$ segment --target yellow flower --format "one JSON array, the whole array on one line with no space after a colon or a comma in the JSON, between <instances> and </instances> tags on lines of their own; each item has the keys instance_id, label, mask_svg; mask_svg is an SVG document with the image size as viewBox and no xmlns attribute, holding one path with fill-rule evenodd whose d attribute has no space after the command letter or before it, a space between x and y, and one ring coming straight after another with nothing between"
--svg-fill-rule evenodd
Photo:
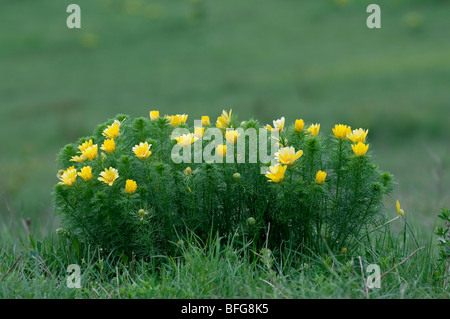
<instances>
[{"instance_id":1,"label":"yellow flower","mask_svg":"<svg viewBox=\"0 0 450 319\"><path fill-rule=\"evenodd\" d=\"M135 181L128 179L126 182L125 190L128 194L132 194L136 191L137 187L137 183Z\"/></svg>"},{"instance_id":2,"label":"yellow flower","mask_svg":"<svg viewBox=\"0 0 450 319\"><path fill-rule=\"evenodd\" d=\"M352 145L352 148L356 156L360 156L366 154L367 150L368 150L369 144L367 144L367 145L361 142L357 142L359 143L355 145Z\"/></svg>"},{"instance_id":3,"label":"yellow flower","mask_svg":"<svg viewBox=\"0 0 450 319\"><path fill-rule=\"evenodd\" d=\"M186 175L190 175L192 173L192 169L189 167L188 167L182 172Z\"/></svg>"},{"instance_id":4,"label":"yellow flower","mask_svg":"<svg viewBox=\"0 0 450 319\"><path fill-rule=\"evenodd\" d=\"M342 252L343 254L347 253L348 249L347 251L347 248L343 247L345 248L342 248Z\"/></svg>"},{"instance_id":5,"label":"yellow flower","mask_svg":"<svg viewBox=\"0 0 450 319\"><path fill-rule=\"evenodd\" d=\"M275 121L274 119L273 123L274 127L271 126L267 124L265 128L270 131L275 131L281 132L283 130L285 122L285 118L283 116L282 118Z\"/></svg>"},{"instance_id":6,"label":"yellow flower","mask_svg":"<svg viewBox=\"0 0 450 319\"><path fill-rule=\"evenodd\" d=\"M316 174L316 183L319 184L323 184L326 178L327 174L326 172L319 170Z\"/></svg>"},{"instance_id":7,"label":"yellow flower","mask_svg":"<svg viewBox=\"0 0 450 319\"><path fill-rule=\"evenodd\" d=\"M399 216L401 217L404 215L404 211L405 210L401 209L399 201L397 199L396 203L397 211Z\"/></svg>"},{"instance_id":8,"label":"yellow flower","mask_svg":"<svg viewBox=\"0 0 450 319\"><path fill-rule=\"evenodd\" d=\"M173 126L174 126L186 123L186 121L188 117L188 115L184 114L176 114L178 115L167 116L167 115L164 117L170 120L169 124Z\"/></svg>"},{"instance_id":9,"label":"yellow flower","mask_svg":"<svg viewBox=\"0 0 450 319\"><path fill-rule=\"evenodd\" d=\"M115 149L115 143L114 139L108 139L106 140L105 140L101 148L103 150L109 153L112 153Z\"/></svg>"},{"instance_id":10,"label":"yellow flower","mask_svg":"<svg viewBox=\"0 0 450 319\"><path fill-rule=\"evenodd\" d=\"M224 128L228 127L231 121L231 116L232 110L230 109L231 110L227 113L224 109L221 115L218 118L216 122L216 127L219 128Z\"/></svg>"},{"instance_id":11,"label":"yellow flower","mask_svg":"<svg viewBox=\"0 0 450 319\"><path fill-rule=\"evenodd\" d=\"M311 136L317 136L319 133L320 128L320 124L315 124L311 125L308 129L308 130L311 134Z\"/></svg>"},{"instance_id":12,"label":"yellow flower","mask_svg":"<svg viewBox=\"0 0 450 319\"><path fill-rule=\"evenodd\" d=\"M351 133L351 127L346 125L339 124L336 124L334 128L332 130L334 134L338 139L342 139L346 137L347 135Z\"/></svg>"},{"instance_id":13,"label":"yellow flower","mask_svg":"<svg viewBox=\"0 0 450 319\"><path fill-rule=\"evenodd\" d=\"M102 135L110 139L114 139L118 137L120 133L119 131L121 123L117 120L115 120L112 125L110 125L103 131Z\"/></svg>"},{"instance_id":14,"label":"yellow flower","mask_svg":"<svg viewBox=\"0 0 450 319\"><path fill-rule=\"evenodd\" d=\"M299 131L303 130L304 126L304 121L301 119L297 119L295 122L295 131Z\"/></svg>"},{"instance_id":15,"label":"yellow flower","mask_svg":"<svg viewBox=\"0 0 450 319\"><path fill-rule=\"evenodd\" d=\"M155 120L159 118L159 111L150 111L149 116L150 114L150 119L153 120Z\"/></svg>"},{"instance_id":16,"label":"yellow flower","mask_svg":"<svg viewBox=\"0 0 450 319\"><path fill-rule=\"evenodd\" d=\"M69 160L71 161L78 162L82 162L86 160L86 157L82 155L80 156L74 156Z\"/></svg>"},{"instance_id":17,"label":"yellow flower","mask_svg":"<svg viewBox=\"0 0 450 319\"><path fill-rule=\"evenodd\" d=\"M240 134L235 130L227 130L225 134L226 141L231 144L232 144L236 143L237 139Z\"/></svg>"},{"instance_id":18,"label":"yellow flower","mask_svg":"<svg viewBox=\"0 0 450 319\"><path fill-rule=\"evenodd\" d=\"M78 173L78 176L82 177L84 181L87 181L91 179L92 177L92 168L90 166L86 166L81 169L81 172Z\"/></svg>"},{"instance_id":19,"label":"yellow flower","mask_svg":"<svg viewBox=\"0 0 450 319\"><path fill-rule=\"evenodd\" d=\"M84 150L83 154L81 154L82 158L83 156L90 160L97 158L98 154L98 148L97 144L95 144L91 146Z\"/></svg>"},{"instance_id":20,"label":"yellow flower","mask_svg":"<svg viewBox=\"0 0 450 319\"><path fill-rule=\"evenodd\" d=\"M175 138L178 144L179 145L183 147L186 146L188 146L195 142L195 141L199 138L192 133L188 133L190 134L185 134L181 136Z\"/></svg>"},{"instance_id":21,"label":"yellow flower","mask_svg":"<svg viewBox=\"0 0 450 319\"><path fill-rule=\"evenodd\" d=\"M105 168L105 170L99 174L102 176L97 179L109 185L110 186L112 186L116 179L119 178L119 174L117 169L111 167L108 169Z\"/></svg>"},{"instance_id":22,"label":"yellow flower","mask_svg":"<svg viewBox=\"0 0 450 319\"><path fill-rule=\"evenodd\" d=\"M301 150L295 152L295 150L293 146L289 146L291 147L284 147L280 149L276 154L275 152L275 159L280 163L288 166L294 164L295 161L303 155L303 151Z\"/></svg>"},{"instance_id":23,"label":"yellow flower","mask_svg":"<svg viewBox=\"0 0 450 319\"><path fill-rule=\"evenodd\" d=\"M357 143L362 142L360 143L365 143L365 140L368 133L368 130L364 130L361 128L353 130L351 133L350 132L347 136L347 138L351 140L352 142Z\"/></svg>"},{"instance_id":24,"label":"yellow flower","mask_svg":"<svg viewBox=\"0 0 450 319\"><path fill-rule=\"evenodd\" d=\"M227 147L226 145L218 145L216 148L216 152L219 156L224 157L226 155L226 151Z\"/></svg>"},{"instance_id":25,"label":"yellow flower","mask_svg":"<svg viewBox=\"0 0 450 319\"><path fill-rule=\"evenodd\" d=\"M202 138L205 130L205 128L201 127L194 127L194 135L198 138Z\"/></svg>"},{"instance_id":26,"label":"yellow flower","mask_svg":"<svg viewBox=\"0 0 450 319\"><path fill-rule=\"evenodd\" d=\"M79 153L83 153L86 149L92 146L93 146L93 140L91 139L88 141L86 141L81 144L83 145L78 146L79 152Z\"/></svg>"},{"instance_id":27,"label":"yellow flower","mask_svg":"<svg viewBox=\"0 0 450 319\"><path fill-rule=\"evenodd\" d=\"M61 181L61 182L58 183L64 185L68 186L72 186L75 183L77 175L77 171L74 167L73 165L66 170L61 173L60 176L58 176Z\"/></svg>"},{"instance_id":28,"label":"yellow flower","mask_svg":"<svg viewBox=\"0 0 450 319\"><path fill-rule=\"evenodd\" d=\"M82 154L82 157L84 157L90 160L92 160L98 157L98 145L96 144L94 145L89 147L84 150Z\"/></svg>"},{"instance_id":29,"label":"yellow flower","mask_svg":"<svg viewBox=\"0 0 450 319\"><path fill-rule=\"evenodd\" d=\"M266 177L269 178L269 182L277 182L275 183L281 182L284 178L285 173L287 166L285 165L277 164L269 167L270 173L265 174Z\"/></svg>"},{"instance_id":30,"label":"yellow flower","mask_svg":"<svg viewBox=\"0 0 450 319\"><path fill-rule=\"evenodd\" d=\"M201 120L202 122L202 126L208 126L210 125L210 121L209 116L202 116Z\"/></svg>"},{"instance_id":31,"label":"yellow flower","mask_svg":"<svg viewBox=\"0 0 450 319\"><path fill-rule=\"evenodd\" d=\"M136 156L141 159L145 159L149 157L151 154L151 150L150 152L151 143L149 146L148 142L143 143L142 141L139 145L135 145L132 149Z\"/></svg>"}]
</instances>

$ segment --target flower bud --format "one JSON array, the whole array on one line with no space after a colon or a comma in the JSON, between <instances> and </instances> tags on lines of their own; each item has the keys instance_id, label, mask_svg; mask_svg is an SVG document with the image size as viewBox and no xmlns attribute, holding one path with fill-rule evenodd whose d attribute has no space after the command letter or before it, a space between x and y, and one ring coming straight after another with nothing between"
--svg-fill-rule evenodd
<instances>
[{"instance_id":1,"label":"flower bud","mask_svg":"<svg viewBox=\"0 0 450 319\"><path fill-rule=\"evenodd\" d=\"M140 209L139 212L138 211L140 217L143 218L147 213L144 209Z\"/></svg>"},{"instance_id":2,"label":"flower bud","mask_svg":"<svg viewBox=\"0 0 450 319\"><path fill-rule=\"evenodd\" d=\"M176 242L177 247L181 247L184 246L184 241L180 239L177 243Z\"/></svg>"},{"instance_id":3,"label":"flower bud","mask_svg":"<svg viewBox=\"0 0 450 319\"><path fill-rule=\"evenodd\" d=\"M256 222L255 218L251 217L247 219L247 225L250 226L254 226Z\"/></svg>"}]
</instances>

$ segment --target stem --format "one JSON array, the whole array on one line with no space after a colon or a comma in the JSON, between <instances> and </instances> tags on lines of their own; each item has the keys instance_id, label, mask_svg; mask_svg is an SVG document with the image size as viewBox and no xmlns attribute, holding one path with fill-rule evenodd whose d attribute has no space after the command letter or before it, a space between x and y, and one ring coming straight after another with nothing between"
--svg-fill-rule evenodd
<instances>
[{"instance_id":1,"label":"stem","mask_svg":"<svg viewBox=\"0 0 450 319\"><path fill-rule=\"evenodd\" d=\"M396 216L398 217L393 218L390 220L384 223L384 224L373 229L369 232L368 232L360 237L359 239L363 238L363 237L368 235L373 232L381 228L382 228L392 222L400 218L400 216Z\"/></svg>"},{"instance_id":2,"label":"stem","mask_svg":"<svg viewBox=\"0 0 450 319\"><path fill-rule=\"evenodd\" d=\"M339 139L338 160L337 178L336 187L335 205L335 209L337 209L338 205L339 193L340 180L341 176L342 156L342 139Z\"/></svg>"}]
</instances>

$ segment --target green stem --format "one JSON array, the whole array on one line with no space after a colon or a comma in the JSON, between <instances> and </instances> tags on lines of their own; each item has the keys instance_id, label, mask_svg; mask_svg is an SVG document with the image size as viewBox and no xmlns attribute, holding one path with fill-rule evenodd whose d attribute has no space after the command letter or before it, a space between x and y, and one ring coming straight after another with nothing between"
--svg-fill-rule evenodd
<instances>
[{"instance_id":1,"label":"green stem","mask_svg":"<svg viewBox=\"0 0 450 319\"><path fill-rule=\"evenodd\" d=\"M339 139L338 159L338 163L337 174L336 191L335 202L335 209L337 209L339 201L339 197L340 183L341 176L342 158L342 139Z\"/></svg>"}]
</instances>

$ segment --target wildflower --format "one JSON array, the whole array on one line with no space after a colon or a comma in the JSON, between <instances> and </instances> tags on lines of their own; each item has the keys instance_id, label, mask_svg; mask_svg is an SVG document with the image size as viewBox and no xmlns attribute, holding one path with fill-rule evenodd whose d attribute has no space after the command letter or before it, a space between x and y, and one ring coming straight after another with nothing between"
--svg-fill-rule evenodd
<instances>
[{"instance_id":1,"label":"wildflower","mask_svg":"<svg viewBox=\"0 0 450 319\"><path fill-rule=\"evenodd\" d=\"M367 150L368 150L369 144L367 144L367 145L361 142L357 142L359 143L355 145L352 145L352 148L356 156L360 156L366 154Z\"/></svg>"},{"instance_id":2,"label":"wildflower","mask_svg":"<svg viewBox=\"0 0 450 319\"><path fill-rule=\"evenodd\" d=\"M125 190L128 194L132 194L136 191L137 187L137 183L134 181L129 179L126 181Z\"/></svg>"},{"instance_id":3,"label":"wildflower","mask_svg":"<svg viewBox=\"0 0 450 319\"><path fill-rule=\"evenodd\" d=\"M190 134L185 134L181 136L175 138L178 144L179 145L185 147L183 146L188 146L195 142L195 141L199 138L192 133L188 133Z\"/></svg>"},{"instance_id":4,"label":"wildflower","mask_svg":"<svg viewBox=\"0 0 450 319\"><path fill-rule=\"evenodd\" d=\"M275 183L281 182L284 178L285 173L287 166L285 165L277 164L269 167L270 173L265 174L266 177L269 178L269 182L277 182Z\"/></svg>"},{"instance_id":5,"label":"wildflower","mask_svg":"<svg viewBox=\"0 0 450 319\"><path fill-rule=\"evenodd\" d=\"M82 162L86 160L86 157L82 155L80 156L73 156L70 160L70 161L77 162Z\"/></svg>"},{"instance_id":6,"label":"wildflower","mask_svg":"<svg viewBox=\"0 0 450 319\"><path fill-rule=\"evenodd\" d=\"M224 109L221 115L218 118L216 122L216 127L219 128L224 128L228 127L231 121L231 116L232 110L230 109L231 110L227 113Z\"/></svg>"},{"instance_id":7,"label":"wildflower","mask_svg":"<svg viewBox=\"0 0 450 319\"><path fill-rule=\"evenodd\" d=\"M401 217L404 215L404 211L405 210L401 209L399 201L397 199L396 203L397 211L399 216Z\"/></svg>"},{"instance_id":8,"label":"wildflower","mask_svg":"<svg viewBox=\"0 0 450 319\"><path fill-rule=\"evenodd\" d=\"M110 139L114 139L118 137L120 133L119 132L120 127L121 123L117 120L115 120L112 125L108 126L103 132L102 135Z\"/></svg>"},{"instance_id":9,"label":"wildflower","mask_svg":"<svg viewBox=\"0 0 450 319\"><path fill-rule=\"evenodd\" d=\"M112 153L115 149L115 144L114 139L106 139L101 147L101 149L109 153Z\"/></svg>"},{"instance_id":10,"label":"wildflower","mask_svg":"<svg viewBox=\"0 0 450 319\"><path fill-rule=\"evenodd\" d=\"M274 119L273 123L274 127L272 129L272 126L268 125L267 124L265 128L270 131L281 132L283 130L285 122L285 118L283 116L282 118L275 121Z\"/></svg>"},{"instance_id":11,"label":"wildflower","mask_svg":"<svg viewBox=\"0 0 450 319\"><path fill-rule=\"evenodd\" d=\"M58 183L67 186L71 186L75 183L77 175L77 170L73 167L75 166L71 166L60 174L59 179L62 181Z\"/></svg>"},{"instance_id":12,"label":"wildflower","mask_svg":"<svg viewBox=\"0 0 450 319\"><path fill-rule=\"evenodd\" d=\"M224 157L226 154L226 149L227 149L226 145L218 145L216 148L216 152L219 156Z\"/></svg>"},{"instance_id":13,"label":"wildflower","mask_svg":"<svg viewBox=\"0 0 450 319\"><path fill-rule=\"evenodd\" d=\"M296 152L293 146L289 146L291 147L284 147L280 149L276 154L275 152L275 159L280 163L286 165L290 165L294 164L295 161L303 155L303 152L304 151L300 150Z\"/></svg>"},{"instance_id":14,"label":"wildflower","mask_svg":"<svg viewBox=\"0 0 450 319\"><path fill-rule=\"evenodd\" d=\"M159 111L150 111L149 116L150 114L150 119L153 120L155 120L159 118Z\"/></svg>"},{"instance_id":15,"label":"wildflower","mask_svg":"<svg viewBox=\"0 0 450 319\"><path fill-rule=\"evenodd\" d=\"M141 159L145 159L149 157L151 153L150 149L151 145L151 143L149 146L148 142L143 143L141 141L139 145L135 145L132 149L136 156Z\"/></svg>"},{"instance_id":16,"label":"wildflower","mask_svg":"<svg viewBox=\"0 0 450 319\"><path fill-rule=\"evenodd\" d=\"M192 173L192 169L189 167L188 167L182 172L186 175L190 175Z\"/></svg>"},{"instance_id":17,"label":"wildflower","mask_svg":"<svg viewBox=\"0 0 450 319\"><path fill-rule=\"evenodd\" d=\"M92 160L98 157L98 145L96 144L89 147L83 151L82 156L90 160Z\"/></svg>"},{"instance_id":18,"label":"wildflower","mask_svg":"<svg viewBox=\"0 0 450 319\"><path fill-rule=\"evenodd\" d=\"M347 135L351 133L351 127L346 125L338 124L336 124L334 128L332 130L334 134L338 139L342 139L346 137Z\"/></svg>"},{"instance_id":19,"label":"wildflower","mask_svg":"<svg viewBox=\"0 0 450 319\"><path fill-rule=\"evenodd\" d=\"M87 148L88 150L88 148L93 146L93 140L91 139L88 141L83 142L79 147L78 145L79 153L83 153Z\"/></svg>"},{"instance_id":20,"label":"wildflower","mask_svg":"<svg viewBox=\"0 0 450 319\"><path fill-rule=\"evenodd\" d=\"M365 140L368 133L368 130L364 130L361 128L353 130L351 133L350 132L347 136L347 138L351 140L352 142L357 143L362 142L360 143L365 143Z\"/></svg>"},{"instance_id":21,"label":"wildflower","mask_svg":"<svg viewBox=\"0 0 450 319\"><path fill-rule=\"evenodd\" d=\"M297 119L295 122L295 131L299 131L303 130L304 126L304 121L301 119Z\"/></svg>"},{"instance_id":22,"label":"wildflower","mask_svg":"<svg viewBox=\"0 0 450 319\"><path fill-rule=\"evenodd\" d=\"M319 133L320 128L320 124L312 124L308 129L309 133L310 131L311 136L317 136Z\"/></svg>"},{"instance_id":23,"label":"wildflower","mask_svg":"<svg viewBox=\"0 0 450 319\"><path fill-rule=\"evenodd\" d=\"M201 118L202 126L210 126L210 121L209 116L202 116Z\"/></svg>"},{"instance_id":24,"label":"wildflower","mask_svg":"<svg viewBox=\"0 0 450 319\"><path fill-rule=\"evenodd\" d=\"M169 124L173 126L174 126L186 123L186 121L188 117L188 115L184 114L176 114L178 115L167 116L167 115L164 117L170 120Z\"/></svg>"},{"instance_id":25,"label":"wildflower","mask_svg":"<svg viewBox=\"0 0 450 319\"><path fill-rule=\"evenodd\" d=\"M343 247L345 248L342 248L342 252L343 254L347 253L347 248Z\"/></svg>"},{"instance_id":26,"label":"wildflower","mask_svg":"<svg viewBox=\"0 0 450 319\"><path fill-rule=\"evenodd\" d=\"M316 183L319 184L323 184L326 178L327 173L323 171L319 170L316 174Z\"/></svg>"},{"instance_id":27,"label":"wildflower","mask_svg":"<svg viewBox=\"0 0 450 319\"><path fill-rule=\"evenodd\" d=\"M111 167L108 169L105 168L105 170L99 174L102 176L97 179L109 185L110 186L112 186L116 179L119 178L119 174L117 169Z\"/></svg>"},{"instance_id":28,"label":"wildflower","mask_svg":"<svg viewBox=\"0 0 450 319\"><path fill-rule=\"evenodd\" d=\"M231 144L232 144L236 143L237 139L240 134L235 130L227 130L225 134L226 141Z\"/></svg>"},{"instance_id":29,"label":"wildflower","mask_svg":"<svg viewBox=\"0 0 450 319\"><path fill-rule=\"evenodd\" d=\"M201 127L194 127L194 134L198 139L202 138L205 130L205 128Z\"/></svg>"},{"instance_id":30,"label":"wildflower","mask_svg":"<svg viewBox=\"0 0 450 319\"><path fill-rule=\"evenodd\" d=\"M86 166L81 169L81 172L78 173L78 176L82 177L84 181L87 181L91 179L92 177L92 168L90 166Z\"/></svg>"}]
</instances>

